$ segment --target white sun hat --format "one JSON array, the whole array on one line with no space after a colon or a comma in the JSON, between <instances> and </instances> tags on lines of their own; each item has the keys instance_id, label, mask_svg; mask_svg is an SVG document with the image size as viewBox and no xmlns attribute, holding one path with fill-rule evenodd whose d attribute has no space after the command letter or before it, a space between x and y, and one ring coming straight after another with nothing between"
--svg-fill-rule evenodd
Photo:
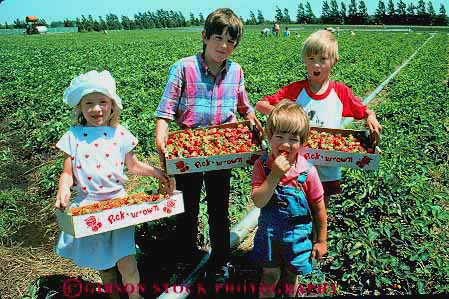
<instances>
[{"instance_id":1,"label":"white sun hat","mask_svg":"<svg viewBox=\"0 0 449 299\"><path fill-rule=\"evenodd\" d=\"M120 109L123 109L122 104L121 98L117 95L116 90L116 84L115 80L112 76L109 71L104 71L100 72L93 70L83 74L82 74L72 80L69 87L65 91L63 97L64 102L73 107L77 106L81 100L84 96L91 93L98 92L103 94L114 100L117 105Z\"/></svg>"}]
</instances>

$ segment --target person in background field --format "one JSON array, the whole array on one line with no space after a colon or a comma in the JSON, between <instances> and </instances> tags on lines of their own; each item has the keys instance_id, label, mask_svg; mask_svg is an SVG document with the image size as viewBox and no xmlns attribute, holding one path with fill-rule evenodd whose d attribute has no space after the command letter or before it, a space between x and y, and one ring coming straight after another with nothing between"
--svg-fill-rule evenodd
<instances>
[{"instance_id":1,"label":"person in background field","mask_svg":"<svg viewBox=\"0 0 449 299\"><path fill-rule=\"evenodd\" d=\"M251 254L252 259L260 264L263 270L261 284L275 286L283 275L285 284L295 285L294 290L298 289L298 275L304 275L312 272L312 258L321 259L327 252L327 219L326 210L323 198L323 188L316 169L299 153L301 146L306 142L309 131L309 120L307 115L301 107L289 100L283 100L271 112L267 121L266 131L272 151L258 159L254 165L252 180L252 190L251 197L256 207L261 208L253 250ZM272 292L266 292L261 288L259 292L259 298L270 298L276 295ZM316 239L312 241L312 227L316 228Z\"/></svg>"},{"instance_id":2,"label":"person in background field","mask_svg":"<svg viewBox=\"0 0 449 299\"><path fill-rule=\"evenodd\" d=\"M280 36L280 25L278 21L276 21L273 25L273 33L276 37Z\"/></svg>"},{"instance_id":3,"label":"person in background field","mask_svg":"<svg viewBox=\"0 0 449 299\"><path fill-rule=\"evenodd\" d=\"M305 80L301 80L281 88L273 95L263 97L256 105L256 109L263 114L268 114L282 99L287 98L301 106L308 113L312 126L320 127L341 128L342 117L352 117L356 119L365 119L371 133L374 146L378 143L382 128L378 121L374 112L366 107L360 99L355 96L350 88L343 83L329 80L329 76L332 68L338 61L338 45L336 39L332 33L326 30L320 30L313 33L305 40L302 51L302 58L307 70L308 76ZM325 199L326 207L330 196L340 192L340 181L341 176L339 167L316 166L325 191Z\"/></svg>"},{"instance_id":4,"label":"person in background field","mask_svg":"<svg viewBox=\"0 0 449 299\"><path fill-rule=\"evenodd\" d=\"M63 101L74 108L75 124L62 137L55 146L65 153L63 172L60 176L56 198L55 207L63 210L68 206L71 193L70 189L75 183L77 194L70 207L82 206L109 199L127 196L124 185L127 180L124 170L125 165L133 174L155 177L168 185L169 181L167 175L161 170L148 165L138 160L132 150L137 144L137 139L125 128L119 124L120 112L122 108L121 98L117 95L115 81L108 71L99 72L91 71L72 79L70 86L64 92ZM62 232L59 237L56 248L56 253L61 256L72 260L78 266L99 270L103 284L117 284L114 266L118 267L124 285L131 284L137 287L140 281L136 260L134 256L136 252L134 234L135 226L128 227L81 238L75 238L70 234ZM138 292L133 292L129 289L128 298L142 298ZM112 298L120 298L116 292Z\"/></svg>"},{"instance_id":5,"label":"person in background field","mask_svg":"<svg viewBox=\"0 0 449 299\"><path fill-rule=\"evenodd\" d=\"M238 45L243 33L243 24L241 20L231 9L221 8L210 13L206 19L202 33L203 51L195 55L181 59L172 65L170 69L164 93L155 113L157 119L156 126L156 144L161 156L161 164L164 165L164 157L168 135L168 126L171 121L175 121L182 129L203 127L237 122L237 113L256 124L259 130L263 130L248 99L244 83L243 72L240 65L228 59ZM219 283L224 283L229 277L230 226L228 215L231 169L175 175L177 189L183 192L185 208L185 213L178 216L176 226L177 244L176 253L187 269L195 264L199 259L197 243L199 204L203 181L205 186L209 226L209 232L212 251L207 268L206 275L208 281Z\"/></svg>"},{"instance_id":6,"label":"person in background field","mask_svg":"<svg viewBox=\"0 0 449 299\"><path fill-rule=\"evenodd\" d=\"M285 26L284 37L289 37L290 36L290 32L287 26L286 28Z\"/></svg>"},{"instance_id":7,"label":"person in background field","mask_svg":"<svg viewBox=\"0 0 449 299\"><path fill-rule=\"evenodd\" d=\"M261 31L261 35L264 37L268 37L269 35L270 30L269 28L265 28Z\"/></svg>"}]
</instances>

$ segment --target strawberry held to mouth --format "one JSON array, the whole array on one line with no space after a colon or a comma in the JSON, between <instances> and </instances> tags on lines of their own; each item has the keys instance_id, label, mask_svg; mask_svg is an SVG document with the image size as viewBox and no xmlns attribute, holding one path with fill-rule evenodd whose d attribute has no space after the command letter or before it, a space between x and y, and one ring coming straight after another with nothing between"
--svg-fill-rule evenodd
<instances>
[{"instance_id":1,"label":"strawberry held to mouth","mask_svg":"<svg viewBox=\"0 0 449 299\"><path fill-rule=\"evenodd\" d=\"M289 154L290 153L284 150L280 150L279 153L279 155L284 156L286 158L288 158Z\"/></svg>"}]
</instances>

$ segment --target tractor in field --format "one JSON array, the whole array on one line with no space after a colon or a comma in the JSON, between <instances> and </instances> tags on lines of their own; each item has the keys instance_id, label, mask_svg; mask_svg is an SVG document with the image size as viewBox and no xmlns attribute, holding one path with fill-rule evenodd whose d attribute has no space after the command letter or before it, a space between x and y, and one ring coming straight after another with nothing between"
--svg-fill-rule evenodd
<instances>
[{"instance_id":1,"label":"tractor in field","mask_svg":"<svg viewBox=\"0 0 449 299\"><path fill-rule=\"evenodd\" d=\"M26 16L26 19L25 19L27 26L26 24L26 29L24 33L28 34L26 35L37 34L46 33L48 29L46 26L40 26L38 22L39 21L38 17L34 16Z\"/></svg>"}]
</instances>

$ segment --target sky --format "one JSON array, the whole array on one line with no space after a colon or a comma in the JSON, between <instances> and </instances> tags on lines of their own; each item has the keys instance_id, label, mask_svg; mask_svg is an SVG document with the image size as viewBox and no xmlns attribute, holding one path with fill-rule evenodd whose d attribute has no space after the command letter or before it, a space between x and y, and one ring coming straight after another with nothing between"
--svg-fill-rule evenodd
<instances>
[{"instance_id":1,"label":"sky","mask_svg":"<svg viewBox=\"0 0 449 299\"><path fill-rule=\"evenodd\" d=\"M228 7L232 9L246 20L249 16L251 9L257 16L257 10L260 9L265 19L273 20L277 5L283 11L284 8L288 8L291 19L295 19L298 4L301 2L305 4L307 0L274 0L270 1L264 0L211 0L207 1L195 0L80 0L4 0L0 5L0 23L4 24L5 21L11 23L18 18L24 21L26 15L33 15L44 19L49 23L53 21L61 21L67 18L73 20L84 14L86 17L90 14L97 20L99 15L103 17L107 14L112 13L120 16L125 15L133 19L135 13L149 11L154 12L159 9L181 11L185 18L188 19L192 11L197 18L200 12L205 17L213 10L220 7ZM322 1L310 0L311 5L315 15L319 16L321 12ZM374 14L379 0L365 0L369 14ZM449 0L431 0L437 14L441 3L445 5L446 10L449 12ZM419 0L403 0L407 4L412 2L416 5ZM350 0L343 0L348 8ZM337 0L339 7L342 0ZM388 0L383 0L386 4ZM426 4L430 0L425 0ZM396 4L396 0L392 1Z\"/></svg>"}]
</instances>

